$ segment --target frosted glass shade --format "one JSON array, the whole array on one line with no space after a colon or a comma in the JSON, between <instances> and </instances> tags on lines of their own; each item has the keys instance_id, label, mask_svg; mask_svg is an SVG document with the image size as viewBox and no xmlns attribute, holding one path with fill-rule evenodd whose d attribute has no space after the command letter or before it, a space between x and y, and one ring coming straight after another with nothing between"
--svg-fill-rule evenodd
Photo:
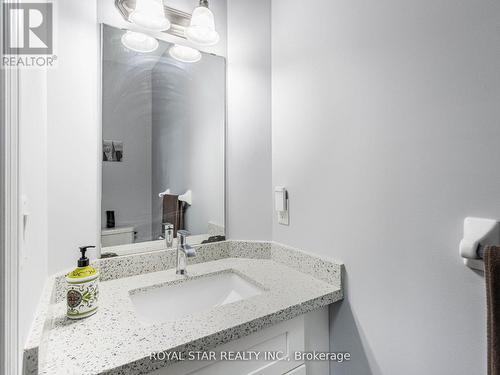
<instances>
[{"instance_id":1,"label":"frosted glass shade","mask_svg":"<svg viewBox=\"0 0 500 375\"><path fill-rule=\"evenodd\" d=\"M213 13L209 8L202 6L195 8L189 25L186 29L185 34L188 39L194 43L204 46L209 46L217 44L220 38L219 35L215 29L215 22Z\"/></svg>"},{"instance_id":2,"label":"frosted glass shade","mask_svg":"<svg viewBox=\"0 0 500 375\"><path fill-rule=\"evenodd\" d=\"M187 63L194 63L200 61L202 57L200 51L190 47L178 45L177 44L169 49L169 55L173 58L179 61Z\"/></svg>"},{"instance_id":3,"label":"frosted glass shade","mask_svg":"<svg viewBox=\"0 0 500 375\"><path fill-rule=\"evenodd\" d=\"M127 48L134 51L144 53L149 53L154 51L158 48L159 44L158 40L148 35L138 32L128 31L122 36L121 40L122 44Z\"/></svg>"},{"instance_id":4,"label":"frosted glass shade","mask_svg":"<svg viewBox=\"0 0 500 375\"><path fill-rule=\"evenodd\" d=\"M135 9L132 12L129 17L130 21L140 27L148 30L157 31L165 31L171 28L171 22L165 17L165 14L162 0L137 0Z\"/></svg>"}]
</instances>

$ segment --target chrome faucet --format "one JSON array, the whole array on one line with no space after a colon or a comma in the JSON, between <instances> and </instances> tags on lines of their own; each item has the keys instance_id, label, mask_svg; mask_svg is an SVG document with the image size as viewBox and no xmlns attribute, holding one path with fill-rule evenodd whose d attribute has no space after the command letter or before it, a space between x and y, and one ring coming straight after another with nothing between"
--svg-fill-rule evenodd
<instances>
[{"instance_id":1,"label":"chrome faucet","mask_svg":"<svg viewBox=\"0 0 500 375\"><path fill-rule=\"evenodd\" d=\"M191 234L187 231L183 230L177 230L177 262L176 273L179 275L187 275L187 258L194 257L196 256L196 250L191 246L186 243L187 237Z\"/></svg>"},{"instance_id":2,"label":"chrome faucet","mask_svg":"<svg viewBox=\"0 0 500 375\"><path fill-rule=\"evenodd\" d=\"M170 223L164 223L162 224L163 228L163 233L165 241L165 245L167 249L168 249L172 248L173 244L174 234L174 225Z\"/></svg>"}]
</instances>

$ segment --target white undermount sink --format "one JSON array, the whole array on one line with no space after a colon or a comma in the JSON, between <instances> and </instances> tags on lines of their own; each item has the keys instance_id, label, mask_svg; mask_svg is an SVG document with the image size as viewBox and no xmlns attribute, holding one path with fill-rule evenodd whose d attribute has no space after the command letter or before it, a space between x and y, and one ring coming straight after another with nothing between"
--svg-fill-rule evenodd
<instances>
[{"instance_id":1,"label":"white undermount sink","mask_svg":"<svg viewBox=\"0 0 500 375\"><path fill-rule=\"evenodd\" d=\"M264 289L246 280L234 272L227 272L219 274L188 280L179 284L151 288L132 292L130 297L139 319L147 323L154 323L177 320L188 314L239 301L263 293Z\"/></svg>"}]
</instances>

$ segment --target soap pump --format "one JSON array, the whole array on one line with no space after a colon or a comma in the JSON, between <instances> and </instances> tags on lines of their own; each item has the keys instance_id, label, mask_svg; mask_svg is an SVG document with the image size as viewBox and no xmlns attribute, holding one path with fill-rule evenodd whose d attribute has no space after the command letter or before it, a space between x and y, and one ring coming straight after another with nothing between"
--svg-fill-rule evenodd
<instances>
[{"instance_id":1,"label":"soap pump","mask_svg":"<svg viewBox=\"0 0 500 375\"><path fill-rule=\"evenodd\" d=\"M90 316L97 312L98 302L98 284L99 272L94 268L90 264L89 258L85 257L88 250L96 246L85 246L80 248L81 256L77 263L78 267L66 276L67 286L67 317L70 319L82 319Z\"/></svg>"}]
</instances>

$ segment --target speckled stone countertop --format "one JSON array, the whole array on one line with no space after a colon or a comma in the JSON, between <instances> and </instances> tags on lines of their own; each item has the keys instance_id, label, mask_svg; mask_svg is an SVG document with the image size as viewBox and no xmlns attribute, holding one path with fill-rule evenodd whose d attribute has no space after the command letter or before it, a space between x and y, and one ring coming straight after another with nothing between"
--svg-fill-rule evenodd
<instances>
[{"instance_id":1,"label":"speckled stone countertop","mask_svg":"<svg viewBox=\"0 0 500 375\"><path fill-rule=\"evenodd\" d=\"M72 321L65 318L66 301L52 302L51 307L51 327L45 334L44 360L39 365L38 373L47 375L58 374L79 375L102 374L144 374L169 365L168 361L150 360L150 354L154 352L178 352L194 350L207 350L242 337L272 325L330 304L342 299L342 291L340 282L341 264L324 261L317 257L281 246L273 244L260 254L263 259L249 257L243 245L230 245L226 243L220 245L230 247L223 258L189 265L189 278L178 276L173 269L141 274L125 278L111 279L100 283L99 311L95 316L79 321ZM136 314L129 293L135 289L187 282L193 278L206 277L225 272L233 272L265 289L262 293L247 299L197 312L174 321L152 324L142 322Z\"/></svg>"}]
</instances>

